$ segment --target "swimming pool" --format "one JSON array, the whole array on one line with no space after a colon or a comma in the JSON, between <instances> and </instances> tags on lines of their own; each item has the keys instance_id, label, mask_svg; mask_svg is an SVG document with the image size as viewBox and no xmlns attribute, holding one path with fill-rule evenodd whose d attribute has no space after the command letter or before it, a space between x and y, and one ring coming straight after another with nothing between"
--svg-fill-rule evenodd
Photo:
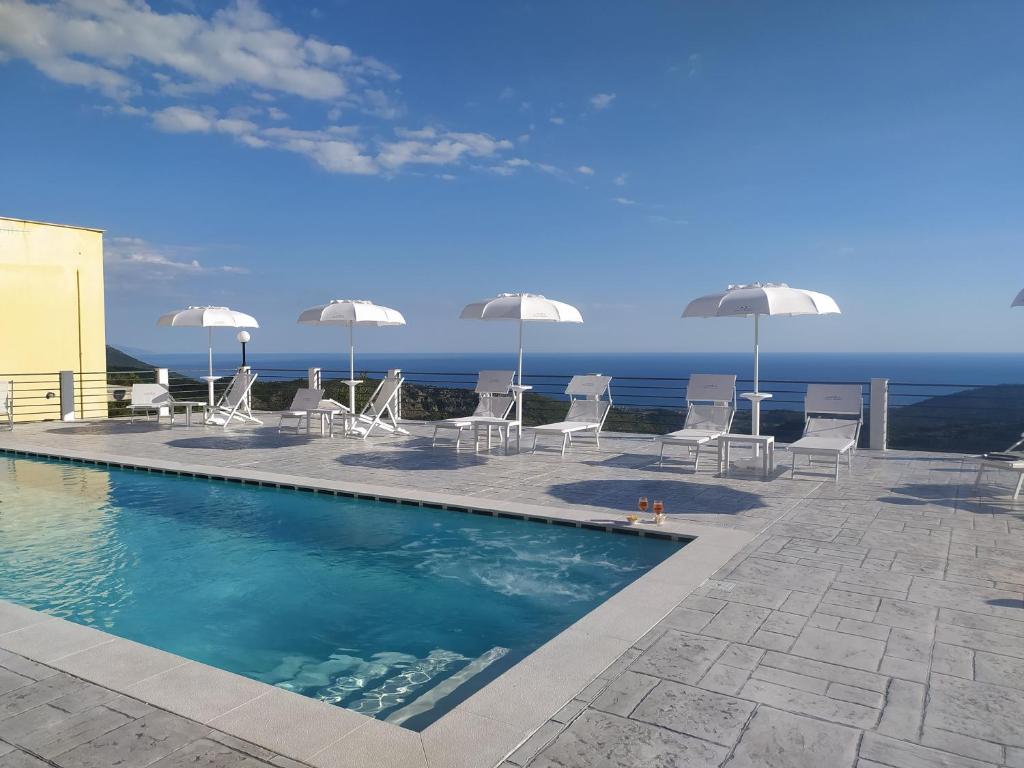
<instances>
[{"instance_id":1,"label":"swimming pool","mask_svg":"<svg viewBox=\"0 0 1024 768\"><path fill-rule=\"evenodd\" d=\"M681 543L442 510L44 460L0 457L0 597L164 650L414 729L420 730L654 566L679 551Z\"/></svg>"}]
</instances>

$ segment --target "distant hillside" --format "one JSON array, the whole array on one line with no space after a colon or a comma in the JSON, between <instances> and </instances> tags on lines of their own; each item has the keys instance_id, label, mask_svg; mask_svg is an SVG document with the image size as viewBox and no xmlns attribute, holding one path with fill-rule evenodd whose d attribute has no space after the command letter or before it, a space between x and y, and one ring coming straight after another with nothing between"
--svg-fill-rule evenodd
<instances>
[{"instance_id":1,"label":"distant hillside","mask_svg":"<svg viewBox=\"0 0 1024 768\"><path fill-rule=\"evenodd\" d=\"M140 360L114 347L106 345L106 362L108 371L123 371L144 369L148 369L152 370L155 366Z\"/></svg>"},{"instance_id":2,"label":"distant hillside","mask_svg":"<svg viewBox=\"0 0 1024 768\"><path fill-rule=\"evenodd\" d=\"M895 449L926 450L975 453L1004 449L1016 441L1024 430L1024 385L994 385L974 388L951 394L932 397L910 405L890 408L889 446ZM471 413L476 404L476 394L467 389L407 384L403 387L403 413L409 419L434 420ZM686 415L683 409L628 407L615 406L609 416L605 427L610 431L661 434L680 428ZM287 408L297 388L304 385L304 379L286 381L261 379L253 387L253 406L261 410L282 410ZM152 381L151 376L133 371L152 371L154 366L108 345L107 362L110 383L128 385L137 381ZM762 412L762 432L774 435L781 442L790 442L802 435L803 411L770 409ZM569 405L565 400L529 393L525 403L526 426L562 420ZM180 397L205 400L205 383L172 371L170 377L172 391ZM338 381L328 381L325 387L327 396L348 403L348 389ZM356 375L364 380L357 393L357 402L361 407L379 382L365 375ZM742 433L750 430L750 411L742 410L736 416L732 431ZM870 413L866 412L861 444L866 445ZM110 415L119 415L113 407Z\"/></svg>"},{"instance_id":3,"label":"distant hillside","mask_svg":"<svg viewBox=\"0 0 1024 768\"><path fill-rule=\"evenodd\" d=\"M1024 430L1024 385L993 385L969 389L946 395L935 396L910 405L890 409L889 422L889 446L893 448L979 453L1005 449L1018 440Z\"/></svg>"}]
</instances>

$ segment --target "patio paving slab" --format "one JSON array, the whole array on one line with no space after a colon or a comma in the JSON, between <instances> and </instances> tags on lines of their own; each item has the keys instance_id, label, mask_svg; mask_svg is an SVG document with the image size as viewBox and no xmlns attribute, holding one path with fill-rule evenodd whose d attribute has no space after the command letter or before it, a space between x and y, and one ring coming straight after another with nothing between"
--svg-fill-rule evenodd
<instances>
[{"instance_id":1,"label":"patio paving slab","mask_svg":"<svg viewBox=\"0 0 1024 768\"><path fill-rule=\"evenodd\" d=\"M524 746L499 724L475 713L480 752L496 765L567 768L657 766L892 768L1024 766L1024 514L1024 506L1007 499L1011 476L990 475L1003 486L976 486L971 457L921 452L857 453L853 472L834 483L826 476L760 478L736 472L723 479L708 469L655 468L651 440L616 435L602 441L602 449L578 445L563 459L553 452L509 456L429 450L429 429L413 424L410 437L357 441L278 436L271 430L153 429L106 423L27 425L0 437L0 447L120 455L169 464L366 484L375 488L472 497L482 503L524 502L592 519L618 519L643 495L664 498L670 520L747 531L757 536L680 604L663 606L663 621L625 651L596 682L578 681L555 713ZM122 713L127 706L98 697L95 690L63 672L33 680L33 668L0 658L10 689L0 694L0 723L35 707L88 709L88 702ZM298 766L293 755L261 756L225 745L241 758L208 746L210 727L188 719L188 754L211 755L209 764ZM345 765L344 740L364 751L359 729L305 756L312 765ZM408 760L448 768L442 732L423 737L423 755L411 750ZM0 637L38 622L37 615L0 605ZM13 745L0 759L33 760L38 756ZM658 601L658 591L640 591L637 599ZM59 727L50 714L41 716L41 728Z\"/></svg>"}]
</instances>

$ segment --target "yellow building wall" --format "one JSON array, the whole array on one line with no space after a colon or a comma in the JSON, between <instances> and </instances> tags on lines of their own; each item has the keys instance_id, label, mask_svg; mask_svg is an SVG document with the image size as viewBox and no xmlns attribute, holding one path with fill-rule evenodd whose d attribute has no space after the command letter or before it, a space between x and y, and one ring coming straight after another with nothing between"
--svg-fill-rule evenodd
<instances>
[{"instance_id":1,"label":"yellow building wall","mask_svg":"<svg viewBox=\"0 0 1024 768\"><path fill-rule=\"evenodd\" d=\"M15 421L29 421L61 418L58 371L76 371L76 418L106 417L107 405L100 388L106 385L106 361L102 230L0 217L0 328L4 337L0 345L0 378L14 381ZM77 385L85 381L87 390Z\"/></svg>"}]
</instances>

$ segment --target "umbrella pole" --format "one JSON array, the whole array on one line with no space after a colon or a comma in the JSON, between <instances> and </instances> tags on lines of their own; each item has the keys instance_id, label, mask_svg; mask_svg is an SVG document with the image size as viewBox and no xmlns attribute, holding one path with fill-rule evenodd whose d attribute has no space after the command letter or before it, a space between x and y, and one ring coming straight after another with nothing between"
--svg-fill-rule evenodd
<instances>
[{"instance_id":1,"label":"umbrella pole","mask_svg":"<svg viewBox=\"0 0 1024 768\"><path fill-rule=\"evenodd\" d=\"M523 374L523 322L521 318L519 321L518 348L518 385L522 386L523 382L522 378Z\"/></svg>"},{"instance_id":2,"label":"umbrella pole","mask_svg":"<svg viewBox=\"0 0 1024 768\"><path fill-rule=\"evenodd\" d=\"M208 398L210 409L214 407L215 403L214 380L212 362L213 358L212 353L212 326L208 328L208 375L207 379L208 387Z\"/></svg>"},{"instance_id":3,"label":"umbrella pole","mask_svg":"<svg viewBox=\"0 0 1024 768\"><path fill-rule=\"evenodd\" d=\"M349 382L350 398L350 412L355 415L355 390L356 386L354 378L354 324L349 324L350 348L350 378Z\"/></svg>"},{"instance_id":4,"label":"umbrella pole","mask_svg":"<svg viewBox=\"0 0 1024 768\"><path fill-rule=\"evenodd\" d=\"M759 314L755 313L754 318L754 393L755 397L752 401L752 435L760 435L760 414L759 369Z\"/></svg>"}]
</instances>

